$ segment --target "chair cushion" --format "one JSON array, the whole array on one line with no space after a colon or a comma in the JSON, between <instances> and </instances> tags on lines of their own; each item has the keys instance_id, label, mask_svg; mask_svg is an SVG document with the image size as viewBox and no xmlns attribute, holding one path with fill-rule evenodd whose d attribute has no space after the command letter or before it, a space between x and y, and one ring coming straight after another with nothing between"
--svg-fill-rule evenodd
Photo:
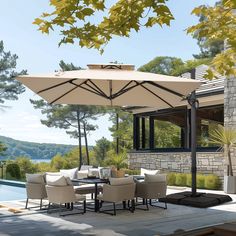
<instances>
[{"instance_id":1,"label":"chair cushion","mask_svg":"<svg viewBox=\"0 0 236 236\"><path fill-rule=\"evenodd\" d=\"M95 177L99 178L99 169L97 168L90 168L88 171L88 176L97 176Z\"/></svg>"},{"instance_id":2,"label":"chair cushion","mask_svg":"<svg viewBox=\"0 0 236 236\"><path fill-rule=\"evenodd\" d=\"M144 176L146 175L144 174L155 175L159 173L159 170L151 170L143 168L141 168L141 174L139 175Z\"/></svg>"},{"instance_id":3,"label":"chair cushion","mask_svg":"<svg viewBox=\"0 0 236 236\"><path fill-rule=\"evenodd\" d=\"M66 177L62 176L46 175L46 181L48 185L53 186L67 186L68 184Z\"/></svg>"},{"instance_id":4,"label":"chair cushion","mask_svg":"<svg viewBox=\"0 0 236 236\"><path fill-rule=\"evenodd\" d=\"M145 174L145 182L150 182L148 183L153 182L166 182L166 174L154 174L156 175Z\"/></svg>"},{"instance_id":5,"label":"chair cushion","mask_svg":"<svg viewBox=\"0 0 236 236\"><path fill-rule=\"evenodd\" d=\"M88 175L88 170L79 170L77 173L77 178L79 179L86 178Z\"/></svg>"},{"instance_id":6,"label":"chair cushion","mask_svg":"<svg viewBox=\"0 0 236 236\"><path fill-rule=\"evenodd\" d=\"M77 179L78 175L77 176L78 168L74 168L72 169L61 169L60 171L61 175L66 176L64 177L69 177L71 179Z\"/></svg>"},{"instance_id":7,"label":"chair cushion","mask_svg":"<svg viewBox=\"0 0 236 236\"><path fill-rule=\"evenodd\" d=\"M62 174L59 172L45 172L46 175L61 176Z\"/></svg>"},{"instance_id":8,"label":"chair cushion","mask_svg":"<svg viewBox=\"0 0 236 236\"><path fill-rule=\"evenodd\" d=\"M132 176L128 177L122 178L109 178L110 184L111 185L115 185L115 186L119 185L123 185L132 184L134 183L134 181Z\"/></svg>"},{"instance_id":9,"label":"chair cushion","mask_svg":"<svg viewBox=\"0 0 236 236\"><path fill-rule=\"evenodd\" d=\"M99 170L99 177L102 179L107 179L111 177L111 168L107 167L100 167Z\"/></svg>"},{"instance_id":10,"label":"chair cushion","mask_svg":"<svg viewBox=\"0 0 236 236\"><path fill-rule=\"evenodd\" d=\"M45 182L44 175L40 174L27 174L26 172L26 181L29 183L33 183L44 184Z\"/></svg>"},{"instance_id":11,"label":"chair cushion","mask_svg":"<svg viewBox=\"0 0 236 236\"><path fill-rule=\"evenodd\" d=\"M91 165L81 165L80 171L87 170L91 168L93 168L93 166Z\"/></svg>"}]
</instances>

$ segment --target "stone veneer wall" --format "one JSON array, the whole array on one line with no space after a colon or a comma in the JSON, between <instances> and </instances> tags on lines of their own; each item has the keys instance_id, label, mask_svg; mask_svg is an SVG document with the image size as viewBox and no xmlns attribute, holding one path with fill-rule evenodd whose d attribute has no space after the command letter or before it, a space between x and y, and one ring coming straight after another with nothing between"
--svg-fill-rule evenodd
<instances>
[{"instance_id":1,"label":"stone veneer wall","mask_svg":"<svg viewBox=\"0 0 236 236\"><path fill-rule=\"evenodd\" d=\"M178 172L191 173L191 152L180 152L156 153L134 152L130 152L128 155L128 164L130 169L138 169L142 168L151 169L158 169L163 171L174 172ZM219 176L223 181L224 171L224 154L221 152L198 152L197 155L197 169L198 173L209 174L215 174ZM232 163L234 164L234 170L236 170L236 163Z\"/></svg>"}]
</instances>

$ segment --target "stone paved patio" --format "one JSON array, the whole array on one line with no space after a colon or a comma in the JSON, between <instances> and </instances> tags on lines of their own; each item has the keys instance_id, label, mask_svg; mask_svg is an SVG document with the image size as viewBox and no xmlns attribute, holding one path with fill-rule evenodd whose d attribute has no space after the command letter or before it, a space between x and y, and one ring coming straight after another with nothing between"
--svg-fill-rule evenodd
<instances>
[{"instance_id":1,"label":"stone paved patio","mask_svg":"<svg viewBox=\"0 0 236 236\"><path fill-rule=\"evenodd\" d=\"M169 204L167 210L150 207L150 211L136 210L133 214L127 211L119 211L116 216L111 216L100 213L89 212L84 215L74 215L63 217L59 217L57 212L49 215L45 211L41 212L33 210L23 210L24 205L24 201L4 202L0 202L0 205L2 205L17 209L22 208L21 213L13 213L8 211L8 208L4 207L0 208L0 235L6 236L11 235L20 235L29 236L44 235L48 236L53 235L97 235L102 236L125 235L137 236L146 235L165 235L170 234L179 229L189 230L222 223L236 221L236 195L231 195L233 202L205 209L195 208L177 205ZM168 188L168 193L172 193L178 191L189 190L187 189L176 190ZM210 192L218 193L222 194L222 192L212 191L207 191Z\"/></svg>"}]
</instances>

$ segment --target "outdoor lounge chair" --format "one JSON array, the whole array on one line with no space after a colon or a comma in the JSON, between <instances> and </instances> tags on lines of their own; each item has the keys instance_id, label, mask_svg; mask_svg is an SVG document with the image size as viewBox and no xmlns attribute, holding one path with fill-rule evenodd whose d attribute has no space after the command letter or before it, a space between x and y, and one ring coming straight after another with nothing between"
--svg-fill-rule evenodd
<instances>
[{"instance_id":1,"label":"outdoor lounge chair","mask_svg":"<svg viewBox=\"0 0 236 236\"><path fill-rule=\"evenodd\" d=\"M125 178L110 178L110 184L104 184L103 187L103 194L98 195L98 199L100 204L99 212L109 213L109 211L113 211L112 215L116 215L116 203L120 202L122 203L123 201L123 208L126 208L126 201L131 201L132 203L131 207L127 208L132 212L134 212L134 208L135 188L135 184L132 177L129 177ZM102 206L104 201L105 202L113 203L113 210L105 210L101 211Z\"/></svg>"},{"instance_id":2,"label":"outdoor lounge chair","mask_svg":"<svg viewBox=\"0 0 236 236\"><path fill-rule=\"evenodd\" d=\"M70 215L73 214L77 214L86 213L86 197L82 195L78 194L75 193L74 188L69 178L62 176L47 176L46 179L47 183L46 188L47 193L49 202L48 209L48 213L50 213L50 211L52 204L56 204L59 205L60 212L60 216ZM73 203L83 202L83 208L82 212L72 213L70 213L62 215L62 205L65 205L69 210L73 210Z\"/></svg>"},{"instance_id":3,"label":"outdoor lounge chair","mask_svg":"<svg viewBox=\"0 0 236 236\"><path fill-rule=\"evenodd\" d=\"M40 201L40 209L42 209L42 200L47 198L47 195L45 185L45 180L44 175L40 174L26 174L26 190L27 196L25 208L26 210L28 207L28 200L31 199L39 199Z\"/></svg>"},{"instance_id":4,"label":"outdoor lounge chair","mask_svg":"<svg viewBox=\"0 0 236 236\"><path fill-rule=\"evenodd\" d=\"M157 200L161 198L165 198L166 196L167 187L166 176L165 174L161 174L151 175L145 174L145 180L142 182L137 182L136 185L136 198L140 197L141 198L143 199L143 204L145 204L148 211L148 204L151 204L149 205L154 206L162 208L167 209L167 204L165 201L165 206L163 207L156 204L153 204L152 200Z\"/></svg>"}]
</instances>

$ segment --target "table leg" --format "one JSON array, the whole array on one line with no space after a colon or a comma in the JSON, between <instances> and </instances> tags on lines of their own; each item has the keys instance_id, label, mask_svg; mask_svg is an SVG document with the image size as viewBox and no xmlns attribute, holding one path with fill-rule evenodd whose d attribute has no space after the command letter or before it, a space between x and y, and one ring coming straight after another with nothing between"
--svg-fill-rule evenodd
<instances>
[{"instance_id":1,"label":"table leg","mask_svg":"<svg viewBox=\"0 0 236 236\"><path fill-rule=\"evenodd\" d=\"M95 212L98 212L99 208L99 201L97 199L98 192L97 183L95 183L95 194L94 198L95 204Z\"/></svg>"}]
</instances>

